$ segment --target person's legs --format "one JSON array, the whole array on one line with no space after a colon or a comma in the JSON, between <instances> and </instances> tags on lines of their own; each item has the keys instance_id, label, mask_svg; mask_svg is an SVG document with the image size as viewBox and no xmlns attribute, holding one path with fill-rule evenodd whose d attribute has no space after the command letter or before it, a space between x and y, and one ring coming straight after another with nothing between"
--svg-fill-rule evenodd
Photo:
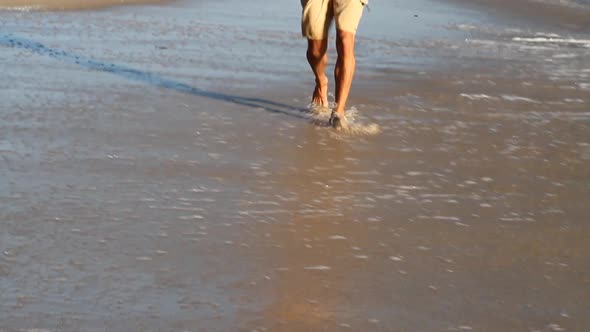
<instances>
[{"instance_id":1,"label":"person's legs","mask_svg":"<svg viewBox=\"0 0 590 332\"><path fill-rule=\"evenodd\" d=\"M319 106L326 107L328 106L328 79L325 73L328 61L327 50L327 39L322 39L318 40L314 39L308 39L307 59L315 76L316 85L312 97L312 103Z\"/></svg>"}]
</instances>

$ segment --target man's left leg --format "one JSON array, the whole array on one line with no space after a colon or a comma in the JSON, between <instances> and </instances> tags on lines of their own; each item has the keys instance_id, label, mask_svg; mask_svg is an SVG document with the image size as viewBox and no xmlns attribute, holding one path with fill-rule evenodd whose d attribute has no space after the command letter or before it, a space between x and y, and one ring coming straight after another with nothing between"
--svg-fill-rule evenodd
<instances>
[{"instance_id":1,"label":"man's left leg","mask_svg":"<svg viewBox=\"0 0 590 332\"><path fill-rule=\"evenodd\" d=\"M355 35L354 33L340 30L337 31L336 43L338 56L335 68L336 102L336 107L334 111L341 116L344 116L345 108L350 92L355 71L356 61L354 53Z\"/></svg>"}]
</instances>

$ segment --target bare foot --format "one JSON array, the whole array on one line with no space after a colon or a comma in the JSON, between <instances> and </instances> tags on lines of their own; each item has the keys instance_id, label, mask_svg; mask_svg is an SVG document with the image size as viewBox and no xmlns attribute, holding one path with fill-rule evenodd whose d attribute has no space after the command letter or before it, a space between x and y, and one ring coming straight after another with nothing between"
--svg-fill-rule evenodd
<instances>
[{"instance_id":1,"label":"bare foot","mask_svg":"<svg viewBox=\"0 0 590 332\"><path fill-rule=\"evenodd\" d=\"M344 112L338 112L337 110L333 110L330 117L329 121L329 125L333 127L334 129L338 130L347 129L348 127L348 122L345 116Z\"/></svg>"},{"instance_id":2,"label":"bare foot","mask_svg":"<svg viewBox=\"0 0 590 332\"><path fill-rule=\"evenodd\" d=\"M345 111L344 106L339 105L341 104L336 104L333 110L339 117L344 118L345 118Z\"/></svg>"},{"instance_id":3,"label":"bare foot","mask_svg":"<svg viewBox=\"0 0 590 332\"><path fill-rule=\"evenodd\" d=\"M325 76L323 79L320 79L316 80L316 86L313 93L312 100L312 104L322 107L327 107L329 106L328 97L328 80Z\"/></svg>"}]
</instances>

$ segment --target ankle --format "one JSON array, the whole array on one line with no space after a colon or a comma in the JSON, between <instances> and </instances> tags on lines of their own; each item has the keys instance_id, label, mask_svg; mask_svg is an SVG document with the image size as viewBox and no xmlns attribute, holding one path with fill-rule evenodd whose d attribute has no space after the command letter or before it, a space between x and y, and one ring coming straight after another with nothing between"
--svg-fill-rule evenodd
<instances>
[{"instance_id":1,"label":"ankle","mask_svg":"<svg viewBox=\"0 0 590 332\"><path fill-rule=\"evenodd\" d=\"M344 107L340 107L337 103L333 109L333 112L340 114L338 115L343 115L345 114L345 110Z\"/></svg>"},{"instance_id":2,"label":"ankle","mask_svg":"<svg viewBox=\"0 0 590 332\"><path fill-rule=\"evenodd\" d=\"M324 85L328 83L328 79L325 75L324 77L320 77L316 78L316 84L320 85Z\"/></svg>"}]
</instances>

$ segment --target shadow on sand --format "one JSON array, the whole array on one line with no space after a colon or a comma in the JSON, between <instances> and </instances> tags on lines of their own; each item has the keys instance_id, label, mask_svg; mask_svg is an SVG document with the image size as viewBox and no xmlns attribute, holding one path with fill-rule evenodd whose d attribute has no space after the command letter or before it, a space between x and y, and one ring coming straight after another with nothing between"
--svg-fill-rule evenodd
<instances>
[{"instance_id":1,"label":"shadow on sand","mask_svg":"<svg viewBox=\"0 0 590 332\"><path fill-rule=\"evenodd\" d=\"M5 46L24 49L34 53L51 57L62 61L79 65L88 69L98 71L110 73L131 80L162 88L173 90L184 93L249 107L260 109L270 112L284 114L293 117L303 119L309 119L306 115L307 109L294 107L289 105L255 97L246 97L233 95L200 89L174 80L165 78L155 74L111 63L102 62L81 56L71 54L62 50L51 48L46 46L41 43L26 39L9 35L0 35L0 45Z\"/></svg>"}]
</instances>

